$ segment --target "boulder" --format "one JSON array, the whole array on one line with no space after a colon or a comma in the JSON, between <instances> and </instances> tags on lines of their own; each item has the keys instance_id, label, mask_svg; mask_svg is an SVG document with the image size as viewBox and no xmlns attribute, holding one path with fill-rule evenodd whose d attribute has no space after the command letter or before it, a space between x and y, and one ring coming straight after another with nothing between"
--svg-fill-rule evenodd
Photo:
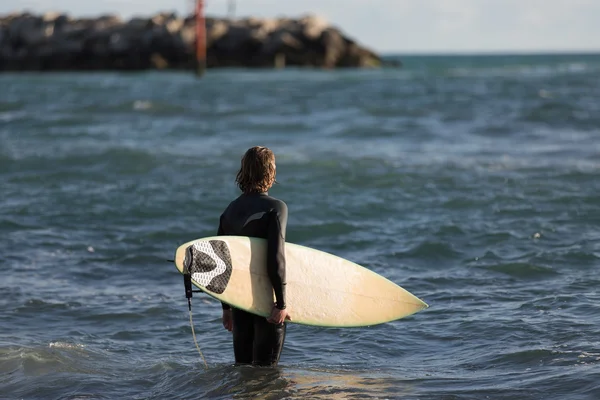
<instances>
[{"instance_id":1,"label":"boulder","mask_svg":"<svg viewBox=\"0 0 600 400\"><path fill-rule=\"evenodd\" d=\"M298 21L302 28L302 32L304 36L310 40L315 40L321 37L323 31L329 27L327 20L321 17L313 15L309 15L302 18Z\"/></svg>"}]
</instances>

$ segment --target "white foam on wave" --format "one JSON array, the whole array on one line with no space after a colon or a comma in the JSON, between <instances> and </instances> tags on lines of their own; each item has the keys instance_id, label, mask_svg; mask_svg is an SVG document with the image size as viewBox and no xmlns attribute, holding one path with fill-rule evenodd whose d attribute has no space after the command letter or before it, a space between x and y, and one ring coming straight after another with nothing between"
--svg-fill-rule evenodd
<instances>
[{"instance_id":1,"label":"white foam on wave","mask_svg":"<svg viewBox=\"0 0 600 400\"><path fill-rule=\"evenodd\" d=\"M448 75L456 77L525 77L550 77L555 75L570 74L578 74L587 73L598 69L598 65L581 62L566 63L542 65L530 64L519 64L502 66L486 67L454 67L448 69Z\"/></svg>"},{"instance_id":2,"label":"white foam on wave","mask_svg":"<svg viewBox=\"0 0 600 400\"><path fill-rule=\"evenodd\" d=\"M4 112L0 112L0 121L5 122L11 122L16 120L23 119L28 115L25 111L6 111Z\"/></svg>"},{"instance_id":3,"label":"white foam on wave","mask_svg":"<svg viewBox=\"0 0 600 400\"><path fill-rule=\"evenodd\" d=\"M136 110L147 110L153 107L152 103L150 101L146 101L138 100L133 103L133 109Z\"/></svg>"},{"instance_id":4,"label":"white foam on wave","mask_svg":"<svg viewBox=\"0 0 600 400\"><path fill-rule=\"evenodd\" d=\"M75 343L57 342L50 342L49 345L50 348L67 349L74 349L78 350L83 349L86 347L82 344Z\"/></svg>"}]
</instances>

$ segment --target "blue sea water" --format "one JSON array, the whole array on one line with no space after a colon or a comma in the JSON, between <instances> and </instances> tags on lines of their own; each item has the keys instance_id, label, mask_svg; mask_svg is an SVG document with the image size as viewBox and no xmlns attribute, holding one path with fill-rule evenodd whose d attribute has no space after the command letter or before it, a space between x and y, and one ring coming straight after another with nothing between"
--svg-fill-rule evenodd
<instances>
[{"instance_id":1,"label":"blue sea water","mask_svg":"<svg viewBox=\"0 0 600 400\"><path fill-rule=\"evenodd\" d=\"M186 73L102 73L2 74L0 83L0 399L220 399L243 398L288 399L599 399L600 391L600 55L402 56L402 69L362 70L210 70L201 81ZM230 335L220 324L220 304L203 295L193 296L194 329L209 368L205 368L193 342L181 276L168 260L181 242L215 234L220 213L237 194L234 179L242 153L252 145L266 145L276 151L279 183L270 193L289 204L288 241L340 255L384 275L427 302L431 307L407 318L378 326L347 329L319 328L291 324L278 368L234 367Z\"/></svg>"}]
</instances>

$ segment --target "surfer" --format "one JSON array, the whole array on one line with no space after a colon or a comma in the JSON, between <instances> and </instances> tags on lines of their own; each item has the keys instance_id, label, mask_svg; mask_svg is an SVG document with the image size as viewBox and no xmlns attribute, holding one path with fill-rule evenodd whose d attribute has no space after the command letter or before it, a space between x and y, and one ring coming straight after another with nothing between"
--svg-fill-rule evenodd
<instances>
[{"instance_id":1,"label":"surfer","mask_svg":"<svg viewBox=\"0 0 600 400\"><path fill-rule=\"evenodd\" d=\"M285 321L291 319L286 310L285 295L286 278L285 239L288 211L287 206L284 202L269 195L268 191L275 182L276 168L275 157L272 151L266 147L256 146L247 150L241 161L241 167L236 177L236 182L242 194L230 203L221 216L217 235L230 235L256 237L267 239L267 270L275 295L275 303L268 318L258 316L222 303L223 315L222 320L224 328L233 332L233 344L236 364L250 364L264 366L273 366L278 363L286 333Z\"/></svg>"}]
</instances>

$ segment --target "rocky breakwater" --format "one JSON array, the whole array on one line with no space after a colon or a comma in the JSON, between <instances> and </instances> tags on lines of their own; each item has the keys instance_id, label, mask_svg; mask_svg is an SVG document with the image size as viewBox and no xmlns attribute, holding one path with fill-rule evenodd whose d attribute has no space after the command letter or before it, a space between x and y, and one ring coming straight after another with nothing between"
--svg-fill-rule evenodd
<instances>
[{"instance_id":1,"label":"rocky breakwater","mask_svg":"<svg viewBox=\"0 0 600 400\"><path fill-rule=\"evenodd\" d=\"M54 13L35 15L27 13L0 16L0 71L116 70L175 69L194 69L196 42L194 17L180 18L173 14L160 14L147 18L135 18L125 21L116 16L110 15L90 19L74 18L64 14ZM359 45L320 17L310 15L296 19L283 18L275 19L250 18L234 20L206 18L207 67L248 67L301 66L327 68L354 67L376 67L381 65L382 59L372 51Z\"/></svg>"}]
</instances>

